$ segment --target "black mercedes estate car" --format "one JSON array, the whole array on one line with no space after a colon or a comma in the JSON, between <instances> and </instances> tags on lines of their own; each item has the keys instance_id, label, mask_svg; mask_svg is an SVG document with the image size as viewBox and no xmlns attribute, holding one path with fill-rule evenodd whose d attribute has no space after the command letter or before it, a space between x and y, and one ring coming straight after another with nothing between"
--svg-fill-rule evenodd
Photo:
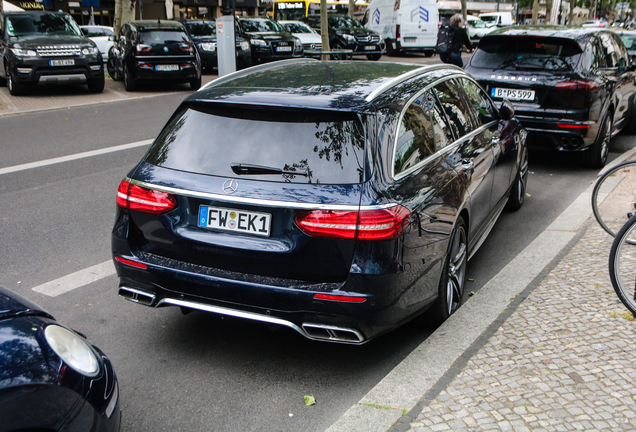
<instances>
[{"instance_id":1,"label":"black mercedes estate car","mask_svg":"<svg viewBox=\"0 0 636 432\"><path fill-rule=\"evenodd\" d=\"M483 86L494 100L509 99L514 106L517 117L529 131L528 145L532 148L554 149L564 152L582 152L587 165L598 168L606 164L610 138L627 126L636 127L636 122L632 120L635 114L635 78L634 68L622 41L614 32L596 28L541 26L522 26L501 29L484 36L465 69Z\"/></svg>"},{"instance_id":2,"label":"black mercedes estate car","mask_svg":"<svg viewBox=\"0 0 636 432\"><path fill-rule=\"evenodd\" d=\"M466 263L488 234L504 207L519 209L524 201L528 169L525 130L513 116L513 108L505 101L499 110L471 77L456 66L319 61L300 59L265 64L224 76L212 82L183 101L140 163L122 180L117 193L118 210L112 236L112 251L119 278L119 295L150 307L177 306L290 327L310 339L360 344L425 312L430 323L441 323L463 303Z\"/></svg>"},{"instance_id":3,"label":"black mercedes estate car","mask_svg":"<svg viewBox=\"0 0 636 432\"><path fill-rule=\"evenodd\" d=\"M0 17L0 81L5 81L11 95L23 95L31 88L49 85L72 84L86 84L90 92L98 93L103 91L105 83L102 56L94 42L84 36L71 16L65 13L25 11L21 12L3 12Z\"/></svg>"},{"instance_id":4,"label":"black mercedes estate car","mask_svg":"<svg viewBox=\"0 0 636 432\"><path fill-rule=\"evenodd\" d=\"M133 92L140 81L153 81L186 82L195 90L201 87L201 60L193 42L182 23L176 21L142 20L129 22L122 25L119 38L115 38L115 43L109 53L107 68L110 75L114 80L123 80L125 89Z\"/></svg>"},{"instance_id":5,"label":"black mercedes estate car","mask_svg":"<svg viewBox=\"0 0 636 432\"><path fill-rule=\"evenodd\" d=\"M251 46L252 58L252 64L257 64L271 61L303 57L303 46L299 39L286 32L278 22L264 17L239 17L236 22L235 32L237 36L248 40Z\"/></svg>"},{"instance_id":6,"label":"black mercedes estate car","mask_svg":"<svg viewBox=\"0 0 636 432\"><path fill-rule=\"evenodd\" d=\"M86 337L58 323L51 315L35 304L4 287L0 287L0 415L2 431L80 431L119 432L121 418L118 380L110 360L104 353L87 341Z\"/></svg>"}]
</instances>

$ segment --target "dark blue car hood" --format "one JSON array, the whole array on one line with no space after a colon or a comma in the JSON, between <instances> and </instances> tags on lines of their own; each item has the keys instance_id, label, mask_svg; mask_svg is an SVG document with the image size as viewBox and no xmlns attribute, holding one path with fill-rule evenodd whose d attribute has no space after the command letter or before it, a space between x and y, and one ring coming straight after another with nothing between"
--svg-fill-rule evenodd
<instances>
[{"instance_id":1,"label":"dark blue car hood","mask_svg":"<svg viewBox=\"0 0 636 432\"><path fill-rule=\"evenodd\" d=\"M37 305L21 296L5 288L0 286L0 320L21 315L35 315L47 317L53 319L53 317Z\"/></svg>"}]
</instances>

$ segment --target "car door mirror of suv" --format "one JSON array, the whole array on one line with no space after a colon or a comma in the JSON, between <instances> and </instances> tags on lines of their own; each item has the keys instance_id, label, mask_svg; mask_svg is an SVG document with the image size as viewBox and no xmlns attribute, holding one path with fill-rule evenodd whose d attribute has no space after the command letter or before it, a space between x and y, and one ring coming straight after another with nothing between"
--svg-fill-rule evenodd
<instances>
[{"instance_id":1,"label":"car door mirror of suv","mask_svg":"<svg viewBox=\"0 0 636 432\"><path fill-rule=\"evenodd\" d=\"M110 35L112 36L108 36L108 40L113 42L117 42L118 41L118 37L114 35Z\"/></svg>"},{"instance_id":2,"label":"car door mirror of suv","mask_svg":"<svg viewBox=\"0 0 636 432\"><path fill-rule=\"evenodd\" d=\"M499 115L500 119L505 120L510 120L513 118L514 114L514 108L510 101L506 99L504 99L499 110Z\"/></svg>"}]
</instances>

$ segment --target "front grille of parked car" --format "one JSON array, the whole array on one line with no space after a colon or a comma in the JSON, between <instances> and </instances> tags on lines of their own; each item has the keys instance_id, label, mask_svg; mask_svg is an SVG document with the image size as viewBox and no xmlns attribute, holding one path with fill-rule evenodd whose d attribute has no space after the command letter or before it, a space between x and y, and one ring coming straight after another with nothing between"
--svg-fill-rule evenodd
<instances>
[{"instance_id":1,"label":"front grille of parked car","mask_svg":"<svg viewBox=\"0 0 636 432\"><path fill-rule=\"evenodd\" d=\"M38 54L42 57L67 56L80 56L80 45L58 45L56 46L38 46L37 49Z\"/></svg>"},{"instance_id":2,"label":"front grille of parked car","mask_svg":"<svg viewBox=\"0 0 636 432\"><path fill-rule=\"evenodd\" d=\"M376 43L380 41L380 35L378 34L370 34L366 35L358 35L356 36L356 40L363 43L374 42Z\"/></svg>"},{"instance_id":3,"label":"front grille of parked car","mask_svg":"<svg viewBox=\"0 0 636 432\"><path fill-rule=\"evenodd\" d=\"M303 44L304 51L305 50L322 50L322 44L319 44L315 43L311 44L307 43L309 44Z\"/></svg>"}]
</instances>

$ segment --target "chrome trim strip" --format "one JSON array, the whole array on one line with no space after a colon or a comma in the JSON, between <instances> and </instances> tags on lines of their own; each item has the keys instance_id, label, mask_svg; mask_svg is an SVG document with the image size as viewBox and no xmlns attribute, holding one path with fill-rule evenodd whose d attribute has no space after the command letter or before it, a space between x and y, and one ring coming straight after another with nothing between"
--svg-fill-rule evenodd
<instances>
[{"instance_id":1,"label":"chrome trim strip","mask_svg":"<svg viewBox=\"0 0 636 432\"><path fill-rule=\"evenodd\" d=\"M378 96L383 93L390 88L401 82L405 81L426 71L432 71L440 69L454 68L460 71L464 70L454 65L444 64L434 65L425 66L411 71L399 76L383 84L368 95L365 99L367 102L371 102ZM461 76L467 76L466 74Z\"/></svg>"},{"instance_id":2,"label":"chrome trim strip","mask_svg":"<svg viewBox=\"0 0 636 432\"><path fill-rule=\"evenodd\" d=\"M359 342L336 339L316 338L311 336L300 327L292 322L283 319L251 312L243 311L222 307L187 301L168 298L164 298L157 303L157 307L164 305L171 305L205 311L213 313L256 321L280 325L288 327L296 331L306 338L321 341L328 341L349 344L360 344L364 342L362 335L355 330L343 328L339 328L330 326L323 326L323 328L350 332L361 338ZM318 324L308 324L309 326L316 327L321 326Z\"/></svg>"},{"instance_id":3,"label":"chrome trim strip","mask_svg":"<svg viewBox=\"0 0 636 432\"><path fill-rule=\"evenodd\" d=\"M154 56L139 56L134 58L138 62L143 62L143 60L148 59L166 59L166 58L170 59L181 58L185 60L191 60L192 54L186 54L182 55L176 55Z\"/></svg>"},{"instance_id":4,"label":"chrome trim strip","mask_svg":"<svg viewBox=\"0 0 636 432\"><path fill-rule=\"evenodd\" d=\"M309 58L299 58L297 59L289 59L276 61L255 66L231 73L212 81L203 86L200 90L206 89L206 88L219 85L234 79L244 77L256 72L259 72L271 69L276 69L289 64L313 62L318 60Z\"/></svg>"},{"instance_id":5,"label":"chrome trim strip","mask_svg":"<svg viewBox=\"0 0 636 432\"><path fill-rule=\"evenodd\" d=\"M280 208L289 208L305 210L340 210L345 211L372 210L390 208L399 204L393 203L366 206L310 203L292 202L284 201L259 199L224 195L200 192L171 187L162 186L127 178L126 181L141 187L196 198L214 200L229 203L233 203L257 205Z\"/></svg>"},{"instance_id":6,"label":"chrome trim strip","mask_svg":"<svg viewBox=\"0 0 636 432\"><path fill-rule=\"evenodd\" d=\"M37 83L41 84L51 82L67 82L86 83L86 76L83 74L68 74L66 75L41 75Z\"/></svg>"},{"instance_id":7,"label":"chrome trim strip","mask_svg":"<svg viewBox=\"0 0 636 432\"><path fill-rule=\"evenodd\" d=\"M125 286L119 286L118 293L121 297L127 300L144 305L152 306L155 302L156 296L155 294L132 288ZM119 291L124 291L129 292L133 294L130 298L119 294ZM139 296L141 296L150 301L147 303L139 300Z\"/></svg>"}]
</instances>

